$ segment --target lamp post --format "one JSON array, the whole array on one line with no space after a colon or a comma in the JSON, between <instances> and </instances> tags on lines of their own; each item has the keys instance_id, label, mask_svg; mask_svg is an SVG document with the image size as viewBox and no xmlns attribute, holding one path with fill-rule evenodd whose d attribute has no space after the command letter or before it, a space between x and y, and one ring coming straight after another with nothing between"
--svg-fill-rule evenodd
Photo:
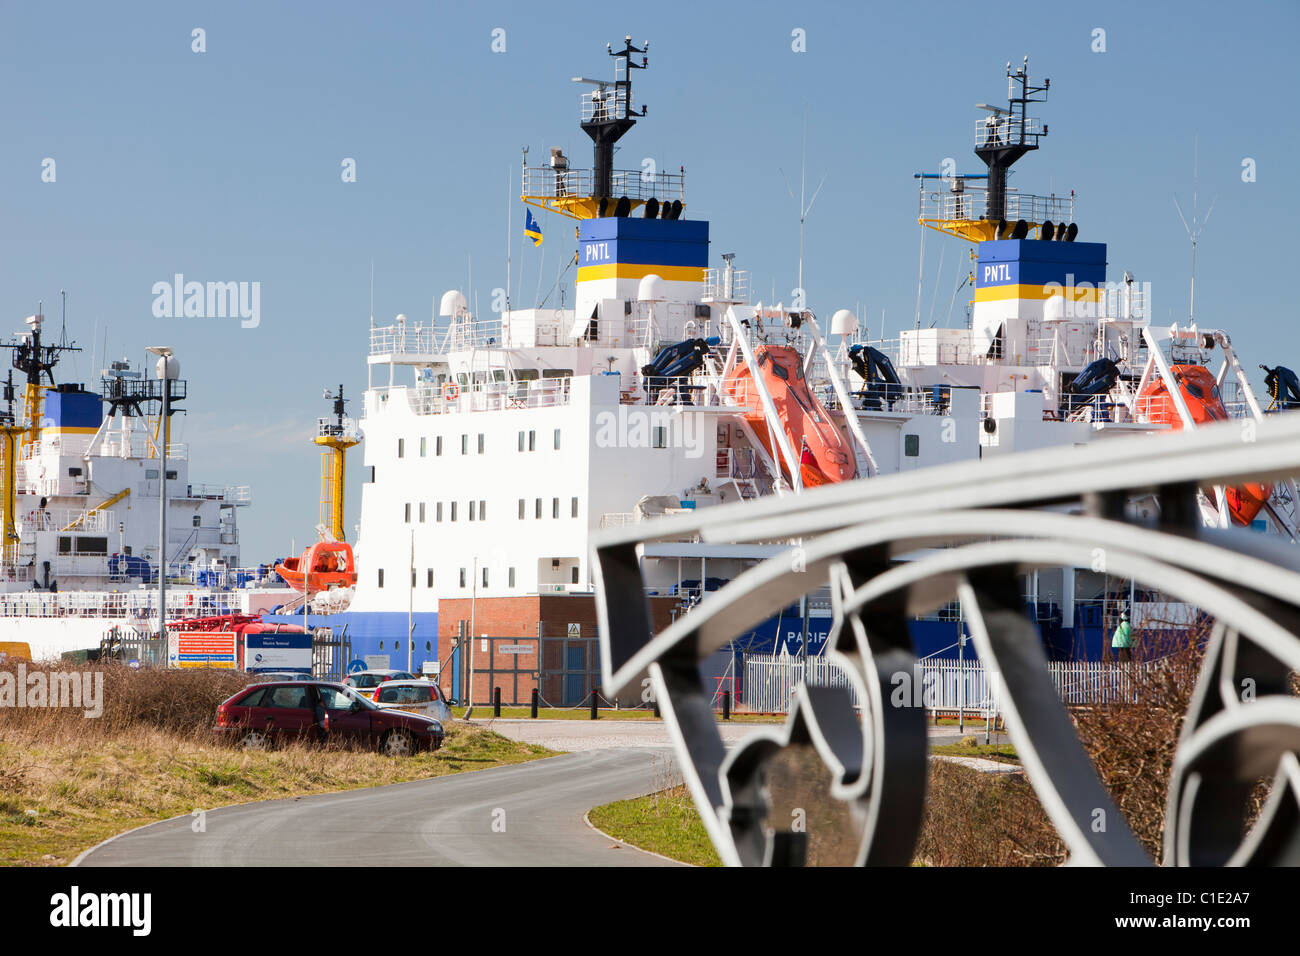
<instances>
[{"instance_id":1,"label":"lamp post","mask_svg":"<svg viewBox=\"0 0 1300 956\"><path fill-rule=\"evenodd\" d=\"M167 476L167 447L169 435L170 394L169 361L174 353L171 347L148 347L146 351L159 356L161 360L158 372L161 380L162 397L160 454L161 462L159 494L160 510L158 592L159 599L158 620L159 638L165 641L166 548Z\"/></svg>"}]
</instances>

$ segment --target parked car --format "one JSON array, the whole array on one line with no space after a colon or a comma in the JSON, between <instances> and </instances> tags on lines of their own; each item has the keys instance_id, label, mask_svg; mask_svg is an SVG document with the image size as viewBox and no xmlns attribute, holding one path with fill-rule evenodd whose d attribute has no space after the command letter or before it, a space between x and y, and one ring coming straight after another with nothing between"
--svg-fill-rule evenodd
<instances>
[{"instance_id":1,"label":"parked car","mask_svg":"<svg viewBox=\"0 0 1300 956\"><path fill-rule=\"evenodd\" d=\"M374 690L382 683L392 680L414 680L416 675L405 671L389 669L375 669L356 672L348 675L343 682L347 686L353 688L360 694L368 698L373 698Z\"/></svg>"},{"instance_id":2,"label":"parked car","mask_svg":"<svg viewBox=\"0 0 1300 956\"><path fill-rule=\"evenodd\" d=\"M424 749L439 749L445 736L441 721L419 714L381 708L344 685L325 681L283 681L251 685L218 705L214 733L217 738L248 750L264 750L290 740L316 741L320 743L358 741L391 756L409 755Z\"/></svg>"},{"instance_id":3,"label":"parked car","mask_svg":"<svg viewBox=\"0 0 1300 956\"><path fill-rule=\"evenodd\" d=\"M372 698L373 702L382 709L397 709L414 713L421 713L434 718L445 724L452 719L451 711L438 685L425 680L392 680L384 682L375 689Z\"/></svg>"}]
</instances>

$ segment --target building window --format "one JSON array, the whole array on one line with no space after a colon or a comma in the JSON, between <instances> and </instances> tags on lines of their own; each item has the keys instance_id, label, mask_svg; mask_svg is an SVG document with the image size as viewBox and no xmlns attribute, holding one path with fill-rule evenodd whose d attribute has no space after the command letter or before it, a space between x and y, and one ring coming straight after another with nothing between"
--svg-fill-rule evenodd
<instances>
[{"instance_id":1,"label":"building window","mask_svg":"<svg viewBox=\"0 0 1300 956\"><path fill-rule=\"evenodd\" d=\"M468 439L469 436L466 434L462 434L462 440L461 444L462 450L462 455L467 455L469 446Z\"/></svg>"},{"instance_id":2,"label":"building window","mask_svg":"<svg viewBox=\"0 0 1300 956\"><path fill-rule=\"evenodd\" d=\"M433 568L428 568L426 572L426 588L433 588L434 573Z\"/></svg>"},{"instance_id":3,"label":"building window","mask_svg":"<svg viewBox=\"0 0 1300 956\"><path fill-rule=\"evenodd\" d=\"M666 426L656 426L653 430L653 448L668 448L667 436L668 430Z\"/></svg>"},{"instance_id":4,"label":"building window","mask_svg":"<svg viewBox=\"0 0 1300 956\"><path fill-rule=\"evenodd\" d=\"M377 572L377 585L380 589L384 587L384 569L380 568Z\"/></svg>"},{"instance_id":5,"label":"building window","mask_svg":"<svg viewBox=\"0 0 1300 956\"><path fill-rule=\"evenodd\" d=\"M558 519L560 511L560 500L558 497L553 499L553 504L552 515L553 519Z\"/></svg>"},{"instance_id":6,"label":"building window","mask_svg":"<svg viewBox=\"0 0 1300 956\"><path fill-rule=\"evenodd\" d=\"M410 523L411 519L411 503L406 503L404 507L404 519L406 523Z\"/></svg>"},{"instance_id":7,"label":"building window","mask_svg":"<svg viewBox=\"0 0 1300 956\"><path fill-rule=\"evenodd\" d=\"M535 519L541 519L542 515L542 499L538 497L535 501Z\"/></svg>"},{"instance_id":8,"label":"building window","mask_svg":"<svg viewBox=\"0 0 1300 956\"><path fill-rule=\"evenodd\" d=\"M469 503L469 508L468 517L471 522L476 520L476 501L472 500Z\"/></svg>"},{"instance_id":9,"label":"building window","mask_svg":"<svg viewBox=\"0 0 1300 956\"><path fill-rule=\"evenodd\" d=\"M459 585L462 589L466 587L466 569L462 567L459 570Z\"/></svg>"},{"instance_id":10,"label":"building window","mask_svg":"<svg viewBox=\"0 0 1300 956\"><path fill-rule=\"evenodd\" d=\"M518 434L518 451L522 453L525 449L525 433L521 430Z\"/></svg>"},{"instance_id":11,"label":"building window","mask_svg":"<svg viewBox=\"0 0 1300 956\"><path fill-rule=\"evenodd\" d=\"M514 567L510 567L508 570L508 585L510 588L514 588L516 584L516 572Z\"/></svg>"},{"instance_id":12,"label":"building window","mask_svg":"<svg viewBox=\"0 0 1300 956\"><path fill-rule=\"evenodd\" d=\"M579 517L579 501L578 497L573 497L571 500L571 517L575 519Z\"/></svg>"},{"instance_id":13,"label":"building window","mask_svg":"<svg viewBox=\"0 0 1300 956\"><path fill-rule=\"evenodd\" d=\"M561 446L561 429L555 429L554 434L554 450L560 450Z\"/></svg>"},{"instance_id":14,"label":"building window","mask_svg":"<svg viewBox=\"0 0 1300 956\"><path fill-rule=\"evenodd\" d=\"M525 518L526 508L526 503L525 499L518 499L518 517L521 521Z\"/></svg>"},{"instance_id":15,"label":"building window","mask_svg":"<svg viewBox=\"0 0 1300 956\"><path fill-rule=\"evenodd\" d=\"M579 567L575 565L575 566L571 568L571 583L575 585L579 583Z\"/></svg>"},{"instance_id":16,"label":"building window","mask_svg":"<svg viewBox=\"0 0 1300 956\"><path fill-rule=\"evenodd\" d=\"M457 519L457 502L452 501L454 502L450 502L450 521L454 523Z\"/></svg>"},{"instance_id":17,"label":"building window","mask_svg":"<svg viewBox=\"0 0 1300 956\"><path fill-rule=\"evenodd\" d=\"M422 502L418 504L418 520L420 523L424 523L426 519L426 503Z\"/></svg>"},{"instance_id":18,"label":"building window","mask_svg":"<svg viewBox=\"0 0 1300 956\"><path fill-rule=\"evenodd\" d=\"M478 454L483 454L485 450L485 437L483 433L479 433L477 440L477 448Z\"/></svg>"},{"instance_id":19,"label":"building window","mask_svg":"<svg viewBox=\"0 0 1300 956\"><path fill-rule=\"evenodd\" d=\"M404 439L398 438L398 448L397 455L400 459L404 457Z\"/></svg>"},{"instance_id":20,"label":"building window","mask_svg":"<svg viewBox=\"0 0 1300 956\"><path fill-rule=\"evenodd\" d=\"M435 439L435 456L441 456L443 452L442 445L442 437L438 435Z\"/></svg>"},{"instance_id":21,"label":"building window","mask_svg":"<svg viewBox=\"0 0 1300 956\"><path fill-rule=\"evenodd\" d=\"M427 453L427 437L420 437L420 457L426 457Z\"/></svg>"},{"instance_id":22,"label":"building window","mask_svg":"<svg viewBox=\"0 0 1300 956\"><path fill-rule=\"evenodd\" d=\"M443 522L443 506L442 502L437 502L435 505L435 522Z\"/></svg>"},{"instance_id":23,"label":"building window","mask_svg":"<svg viewBox=\"0 0 1300 956\"><path fill-rule=\"evenodd\" d=\"M908 457L919 457L919 434L904 434L904 454Z\"/></svg>"},{"instance_id":24,"label":"building window","mask_svg":"<svg viewBox=\"0 0 1300 956\"><path fill-rule=\"evenodd\" d=\"M486 588L489 582L488 568L484 567L482 570L482 586Z\"/></svg>"}]
</instances>

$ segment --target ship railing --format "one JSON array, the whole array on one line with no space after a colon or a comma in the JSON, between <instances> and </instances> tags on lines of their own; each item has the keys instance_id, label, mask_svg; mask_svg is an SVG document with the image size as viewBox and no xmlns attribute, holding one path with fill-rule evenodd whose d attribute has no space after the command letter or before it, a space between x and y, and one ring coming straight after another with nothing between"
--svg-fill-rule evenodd
<instances>
[{"instance_id":1,"label":"ship railing","mask_svg":"<svg viewBox=\"0 0 1300 956\"><path fill-rule=\"evenodd\" d=\"M94 592L84 591L35 594L31 592L0 594L0 617L29 617L48 618L81 617L109 618L140 622L147 625L157 619L157 591L149 590L117 592ZM201 617L238 611L231 607L228 594L223 592L209 593L178 590L168 593L166 615L169 619Z\"/></svg>"},{"instance_id":2,"label":"ship railing","mask_svg":"<svg viewBox=\"0 0 1300 956\"><path fill-rule=\"evenodd\" d=\"M83 455L89 447L93 436L83 435L60 435L46 438L23 446L19 456L20 460L27 461L48 454L75 456Z\"/></svg>"},{"instance_id":3,"label":"ship railing","mask_svg":"<svg viewBox=\"0 0 1300 956\"><path fill-rule=\"evenodd\" d=\"M729 479L750 480L761 477L759 460L753 448L718 448L716 456L716 477Z\"/></svg>"},{"instance_id":4,"label":"ship railing","mask_svg":"<svg viewBox=\"0 0 1300 956\"><path fill-rule=\"evenodd\" d=\"M731 290L726 289L726 269L706 269L703 287L703 297L745 303L749 303L750 289L750 272L746 270L731 270Z\"/></svg>"},{"instance_id":5,"label":"ship railing","mask_svg":"<svg viewBox=\"0 0 1300 956\"><path fill-rule=\"evenodd\" d=\"M468 315L455 317L442 324L404 323L370 329L370 355L438 355L460 350L494 347L502 341L501 324L499 319L477 319Z\"/></svg>"},{"instance_id":6,"label":"ship railing","mask_svg":"<svg viewBox=\"0 0 1300 956\"><path fill-rule=\"evenodd\" d=\"M80 509L63 508L50 511L35 513L34 520L41 530L61 530L76 525L72 530L78 532L103 533L116 528L117 524L116 513L112 510L89 511Z\"/></svg>"},{"instance_id":7,"label":"ship railing","mask_svg":"<svg viewBox=\"0 0 1300 956\"><path fill-rule=\"evenodd\" d=\"M973 184L970 180L942 180L939 189L924 189L920 192L918 218L929 221L935 220L960 221L985 219L987 214L987 187ZM1009 187L1005 193L1005 209L1003 218L1010 224L1022 219L1030 223L1054 222L1075 222L1075 196L1040 195L1024 193ZM961 187L954 190L953 185Z\"/></svg>"},{"instance_id":8,"label":"ship railing","mask_svg":"<svg viewBox=\"0 0 1300 956\"><path fill-rule=\"evenodd\" d=\"M1047 128L1038 117L1024 117L1004 113L977 120L975 124L975 135L973 145L977 148L989 146L1037 145L1040 137L1046 134Z\"/></svg>"},{"instance_id":9,"label":"ship railing","mask_svg":"<svg viewBox=\"0 0 1300 956\"><path fill-rule=\"evenodd\" d=\"M581 95L581 122L620 120L635 116L635 98L627 86L617 86L612 88L600 87Z\"/></svg>"},{"instance_id":10,"label":"ship railing","mask_svg":"<svg viewBox=\"0 0 1300 956\"><path fill-rule=\"evenodd\" d=\"M247 485L236 486L207 483L193 483L187 485L187 492L186 497L194 499L213 500L236 505L249 505L252 500L251 487ZM171 492L169 485L169 497Z\"/></svg>"},{"instance_id":11,"label":"ship railing","mask_svg":"<svg viewBox=\"0 0 1300 956\"><path fill-rule=\"evenodd\" d=\"M322 417L317 419L317 437L330 438L359 439L359 429L355 418L345 417L340 425L336 417Z\"/></svg>"},{"instance_id":12,"label":"ship railing","mask_svg":"<svg viewBox=\"0 0 1300 956\"><path fill-rule=\"evenodd\" d=\"M549 166L526 166L522 172L522 194L529 197L544 198L592 197L595 193L595 170L583 168L556 168ZM661 203L666 201L685 200L684 173L671 173L645 169L630 170L612 170L611 175L611 198L616 199L626 195L630 200L643 202L652 198L658 199Z\"/></svg>"},{"instance_id":13,"label":"ship railing","mask_svg":"<svg viewBox=\"0 0 1300 956\"><path fill-rule=\"evenodd\" d=\"M564 376L529 381L473 383L466 386L448 382L441 386L434 384L423 384L408 393L412 411L421 415L566 406L570 403L572 377Z\"/></svg>"}]
</instances>

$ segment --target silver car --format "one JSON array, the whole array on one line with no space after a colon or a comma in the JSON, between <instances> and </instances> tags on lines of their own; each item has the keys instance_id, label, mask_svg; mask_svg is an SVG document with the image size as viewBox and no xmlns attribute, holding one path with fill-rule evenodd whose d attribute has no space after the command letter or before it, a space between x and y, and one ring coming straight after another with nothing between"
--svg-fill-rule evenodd
<instances>
[{"instance_id":1,"label":"silver car","mask_svg":"<svg viewBox=\"0 0 1300 956\"><path fill-rule=\"evenodd\" d=\"M373 702L382 709L397 709L432 717L445 725L453 719L450 709L437 684L423 680L389 680L379 685L374 691Z\"/></svg>"}]
</instances>

